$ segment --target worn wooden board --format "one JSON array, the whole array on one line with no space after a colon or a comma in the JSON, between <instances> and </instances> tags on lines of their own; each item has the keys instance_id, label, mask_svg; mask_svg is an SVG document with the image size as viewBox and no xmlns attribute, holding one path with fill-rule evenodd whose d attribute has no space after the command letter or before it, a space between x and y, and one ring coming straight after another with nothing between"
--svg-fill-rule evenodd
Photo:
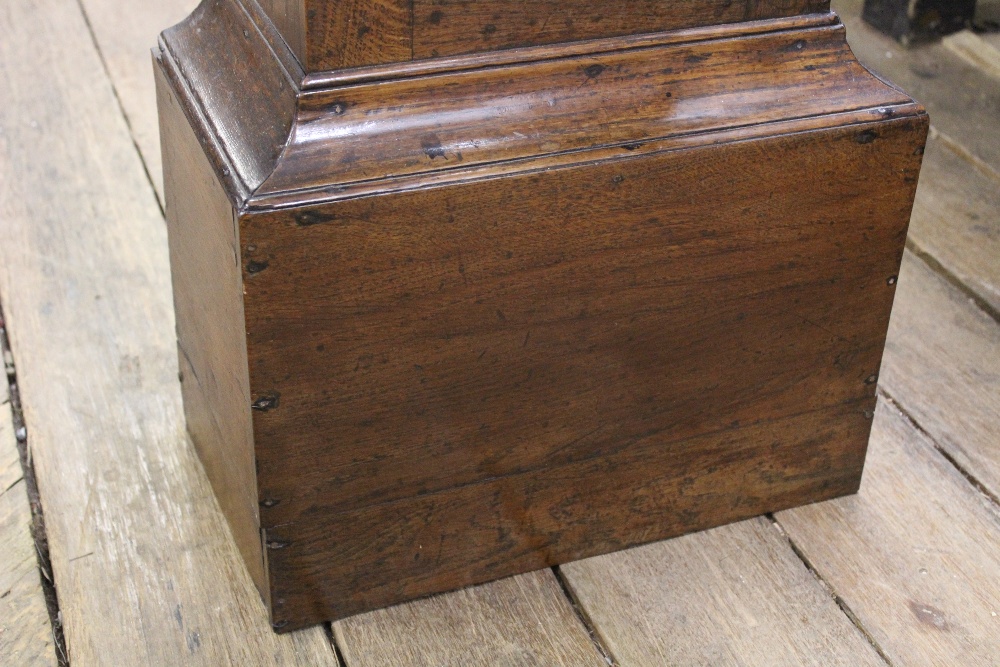
<instances>
[{"instance_id":1,"label":"worn wooden board","mask_svg":"<svg viewBox=\"0 0 1000 667\"><path fill-rule=\"evenodd\" d=\"M862 21L860 15L862 0L834 0L833 8L841 14L847 27L849 43L857 56L864 64L908 93L925 105L936 128L964 146L970 153L992 165L1000 165L1000 134L997 130L997 119L1000 106L1000 81L962 58L939 42L906 48Z\"/></svg>"},{"instance_id":2,"label":"worn wooden board","mask_svg":"<svg viewBox=\"0 0 1000 667\"><path fill-rule=\"evenodd\" d=\"M1000 52L1000 32L991 32L981 37L986 43L996 51ZM1000 10L998 10L996 14L1000 15ZM994 5L999 8L1000 8L1000 5Z\"/></svg>"},{"instance_id":3,"label":"worn wooden board","mask_svg":"<svg viewBox=\"0 0 1000 667\"><path fill-rule=\"evenodd\" d=\"M562 566L566 581L612 655L622 667L674 665L846 666L883 665L882 659L795 554L783 536L766 517Z\"/></svg>"},{"instance_id":4,"label":"worn wooden board","mask_svg":"<svg viewBox=\"0 0 1000 667\"><path fill-rule=\"evenodd\" d=\"M0 283L47 524L52 560L71 664L164 665L214 665L337 664L322 628L282 638L272 633L264 608L246 572L184 430L178 387L165 227L77 5L73 0L8 0L0 12L0 80L4 81L5 103L0 106Z\"/></svg>"},{"instance_id":5,"label":"worn wooden board","mask_svg":"<svg viewBox=\"0 0 1000 667\"><path fill-rule=\"evenodd\" d=\"M995 35L981 36L969 30L965 30L946 37L943 41L943 45L970 64L980 69L987 74L995 78L1000 78L1000 42Z\"/></svg>"},{"instance_id":6,"label":"worn wooden board","mask_svg":"<svg viewBox=\"0 0 1000 667\"><path fill-rule=\"evenodd\" d=\"M934 447L933 443L892 406L883 403L877 412L866 472L860 495L780 513L777 519L823 578L829 583L894 665L913 667L951 665L967 667L995 667L1000 652L1000 514L996 505L979 493ZM950 403L955 414L968 416L961 404Z\"/></svg>"},{"instance_id":7,"label":"worn wooden board","mask_svg":"<svg viewBox=\"0 0 1000 667\"><path fill-rule=\"evenodd\" d=\"M132 136L140 152L159 198L163 200L163 184L155 92L149 54L161 31L179 22L197 6L199 0L131 0L126 3L115 0L80 0L95 41L111 78L116 95L124 113Z\"/></svg>"},{"instance_id":8,"label":"worn wooden board","mask_svg":"<svg viewBox=\"0 0 1000 667\"><path fill-rule=\"evenodd\" d=\"M946 270L959 280L995 312L1000 312L1000 195L1000 173L985 170L966 159L940 138L932 138L928 143L909 233L909 241L919 252L928 254Z\"/></svg>"},{"instance_id":9,"label":"worn wooden board","mask_svg":"<svg viewBox=\"0 0 1000 667\"><path fill-rule=\"evenodd\" d=\"M967 296L934 274L926 264L909 255L901 273L899 291L891 323L886 353L882 368L881 385L948 453L996 496L1000 496L1000 450L997 446L1000 429L1000 329L995 320L974 305Z\"/></svg>"},{"instance_id":10,"label":"worn wooden board","mask_svg":"<svg viewBox=\"0 0 1000 667\"><path fill-rule=\"evenodd\" d=\"M436 667L509 666L536 665L573 667L602 666L607 664L575 614L551 570L547 569L493 583L353 617L333 624L335 636L349 667L424 667L431 664Z\"/></svg>"},{"instance_id":11,"label":"worn wooden board","mask_svg":"<svg viewBox=\"0 0 1000 667\"><path fill-rule=\"evenodd\" d=\"M39 665L56 665L56 659L51 625L41 585L34 544L30 530L32 518L16 442L6 379L0 375L0 546L0 664L24 667Z\"/></svg>"}]
</instances>

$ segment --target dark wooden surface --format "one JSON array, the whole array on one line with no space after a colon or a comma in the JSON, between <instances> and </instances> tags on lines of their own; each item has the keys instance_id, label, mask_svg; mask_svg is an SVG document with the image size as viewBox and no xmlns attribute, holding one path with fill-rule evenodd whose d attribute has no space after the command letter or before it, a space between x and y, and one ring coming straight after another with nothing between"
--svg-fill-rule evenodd
<instances>
[{"instance_id":1,"label":"dark wooden surface","mask_svg":"<svg viewBox=\"0 0 1000 667\"><path fill-rule=\"evenodd\" d=\"M256 557L246 473L254 463L273 624L280 631L854 491L860 480L879 368L927 125L922 108L857 65L834 15L819 14L655 36L540 47L499 63L490 54L440 63L441 69L368 70L375 81L310 83L274 34L232 0L208 0L191 20L165 34L157 61L176 100L168 123L188 123L192 132L169 131L169 140L206 153L205 160L166 160L170 187L200 195L179 205L168 195L180 341L192 373L183 380L195 438L247 559ZM241 291L245 313L220 302ZM233 441L202 436L224 424Z\"/></svg>"},{"instance_id":2,"label":"dark wooden surface","mask_svg":"<svg viewBox=\"0 0 1000 667\"><path fill-rule=\"evenodd\" d=\"M332 665L390 667L607 664L589 637L597 637L613 664L645 667L676 665L757 666L992 665L999 648L994 612L1000 609L996 434L1000 424L996 251L1000 242L993 128L998 81L956 57L950 42L902 49L860 21L860 2L836 2L860 60L926 103L937 130L926 157L900 280L864 481L859 494L352 617L328 627L275 636L183 430L165 226L147 176L160 170L160 158L145 138L157 135L154 96L140 85L149 74L148 48L171 19L159 12L169 6L179 20L187 0L8 0L1 15L0 66L7 96L0 108L0 212L0 293L14 357L3 360L16 375L52 553L52 576L59 590L58 622L65 627L71 664L156 665ZM47 639L32 633L49 619L41 603L41 617L6 614L0 628L0 665L31 665L28 643L41 647ZM38 571L29 549L0 549L0 565ZM19 579L0 605L16 605L27 579ZM16 484L0 500L15 508Z\"/></svg>"},{"instance_id":3,"label":"dark wooden surface","mask_svg":"<svg viewBox=\"0 0 1000 667\"><path fill-rule=\"evenodd\" d=\"M776 18L829 11L829 0L701 0L682 2L664 2L657 0L480 0L473 2L454 0L265 0L261 3L307 71L314 72L520 47L680 29L689 27Z\"/></svg>"},{"instance_id":4,"label":"dark wooden surface","mask_svg":"<svg viewBox=\"0 0 1000 667\"><path fill-rule=\"evenodd\" d=\"M673 30L701 25L730 23L828 11L830 2L823 0L764 1L703 0L695 2L663 2L659 0L545 0L532 1L492 0L469 3L461 0L413 0L413 55L415 59L606 37Z\"/></svg>"},{"instance_id":5,"label":"dark wooden surface","mask_svg":"<svg viewBox=\"0 0 1000 667\"><path fill-rule=\"evenodd\" d=\"M180 378L187 428L228 521L237 545L255 584L266 595L268 591L260 536L255 463L251 423L241 276L235 213L161 67L154 68L159 102L165 181L165 208L172 261L185 269L172 272Z\"/></svg>"},{"instance_id":6,"label":"dark wooden surface","mask_svg":"<svg viewBox=\"0 0 1000 667\"><path fill-rule=\"evenodd\" d=\"M614 145L619 156L656 150L656 142L669 138L763 123L909 102L909 98L867 74L849 53L842 26L814 22L776 34L746 35L733 28L692 44L674 44L511 65L502 69L482 69L306 92L300 100L296 129L280 162L254 195L255 206L263 206L269 194L447 171L464 173L470 166L555 155L549 161L587 161L585 150Z\"/></svg>"},{"instance_id":7,"label":"dark wooden surface","mask_svg":"<svg viewBox=\"0 0 1000 667\"><path fill-rule=\"evenodd\" d=\"M794 138L683 151L354 201L301 211L243 216L244 264L252 395L281 395L277 408L254 412L263 495L282 502L264 513L264 527L291 522L305 506L332 512L615 451L633 440L654 437L665 443L749 421L772 418L875 395L865 380L877 373L893 290L886 281L897 272L917 172L921 137L910 122L856 126L833 135L819 130ZM799 186L805 173L816 186L805 194Z\"/></svg>"},{"instance_id":8,"label":"dark wooden surface","mask_svg":"<svg viewBox=\"0 0 1000 667\"><path fill-rule=\"evenodd\" d=\"M280 397L276 406L255 412L263 525L279 548L271 552L273 584L292 618L339 616L438 590L496 578L505 568L530 569L850 491L858 481L877 374L923 144L922 121L906 119L513 177L483 183L347 202L310 212L244 216L241 235L260 271L245 274L252 395ZM814 438L835 405L859 423L820 446ZM412 564L424 555L412 550L436 533L449 558ZM376 549L383 575L370 568L360 575L352 555ZM655 520L641 501L648 493L670 503ZM746 460L728 447L731 437L757 444ZM684 485L713 478L709 500ZM469 512L473 498L496 498L492 503ZM378 507L378 520L355 507ZM403 515L423 527L401 528ZM325 222L302 225L307 214Z\"/></svg>"},{"instance_id":9,"label":"dark wooden surface","mask_svg":"<svg viewBox=\"0 0 1000 667\"><path fill-rule=\"evenodd\" d=\"M269 551L273 587L273 618L291 628L306 626L322 618L336 618L498 578L503 573L534 570L690 532L797 505L856 492L860 479L874 399L741 427L730 427L673 445L651 436L607 455L511 477L493 478L477 484L339 513L314 512L299 523L268 530L268 538L286 546Z\"/></svg>"}]
</instances>

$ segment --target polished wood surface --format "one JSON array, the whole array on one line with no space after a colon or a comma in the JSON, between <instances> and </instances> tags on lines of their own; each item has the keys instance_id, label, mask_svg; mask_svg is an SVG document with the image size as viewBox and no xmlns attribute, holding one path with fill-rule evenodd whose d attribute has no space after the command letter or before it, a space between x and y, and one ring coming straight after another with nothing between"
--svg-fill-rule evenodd
<instances>
[{"instance_id":1,"label":"polished wood surface","mask_svg":"<svg viewBox=\"0 0 1000 667\"><path fill-rule=\"evenodd\" d=\"M265 512L264 527L293 521L300 506L335 511L605 454L634 441L671 442L737 425L873 397L878 368L917 169L922 137L911 120L656 155L341 203L300 212L245 214L241 224L252 396L281 396L278 407L254 411L263 496L282 501ZM805 172L826 184L805 196L795 185ZM880 141L862 143L877 126ZM694 295L711 292L711 307ZM888 184L896 195L875 197Z\"/></svg>"},{"instance_id":2,"label":"polished wood surface","mask_svg":"<svg viewBox=\"0 0 1000 667\"><path fill-rule=\"evenodd\" d=\"M548 164L590 161L587 149L612 148L608 157L656 152L663 141L700 133L867 108L908 104L910 98L872 77L849 55L842 25L830 25L829 17L795 29L792 21L778 34L745 35L735 28L695 42L510 65L502 70L474 70L312 91L300 96L295 129L277 166L253 197L255 207L264 206L268 194L416 175L453 171L457 180L473 165L543 158Z\"/></svg>"},{"instance_id":3,"label":"polished wood surface","mask_svg":"<svg viewBox=\"0 0 1000 667\"><path fill-rule=\"evenodd\" d=\"M158 53L166 140L205 156L165 153L167 180L183 199L168 205L182 363L190 427L247 560L263 557L264 578L251 566L280 631L844 494L859 485L884 341L926 134L927 116L909 97L872 76L853 59L837 17L783 5L789 17L443 59L421 64L309 76L265 21L233 0L207 0L189 20L164 34ZM255 486L260 517L247 508Z\"/></svg>"},{"instance_id":4,"label":"polished wood surface","mask_svg":"<svg viewBox=\"0 0 1000 667\"><path fill-rule=\"evenodd\" d=\"M561 43L600 38L675 30L692 27L828 12L830 0L698 0L682 2L664 2L657 0L479 0L472 2L456 0L261 0L260 4L307 71L315 72L537 45Z\"/></svg>"},{"instance_id":5,"label":"polished wood surface","mask_svg":"<svg viewBox=\"0 0 1000 667\"><path fill-rule=\"evenodd\" d=\"M736 23L750 20L767 19L829 11L829 0L754 1L702 0L694 2L663 2L659 0L542 0L531 2L504 0L491 0L469 3L462 0L413 0L413 58L417 59L624 35L674 30L702 25Z\"/></svg>"},{"instance_id":6,"label":"polished wood surface","mask_svg":"<svg viewBox=\"0 0 1000 667\"><path fill-rule=\"evenodd\" d=\"M0 212L0 289L32 450L46 516L60 524L62 512L90 506L93 511L72 515L72 530L49 529L53 553L74 555L77 536L97 533L120 551L54 560L50 572L62 590L57 619L67 629L71 665L212 665L337 664L332 644L345 667L425 665L586 664L592 635L613 664L648 667L672 664L752 667L870 664L873 650L893 665L991 665L1000 648L991 611L998 607L995 547L998 538L996 460L971 455L979 447L987 456L1000 423L995 347L997 332L995 249L1000 221L991 104L1000 80L964 69L948 42L903 49L856 18L861 4L838 1L855 53L887 79L918 87L937 130L924 161L915 213L895 301L903 315L891 329L888 356L906 357L891 387L883 373L874 428L860 494L728 526L364 614L335 623L333 634L317 628L275 637L184 432L172 318L144 318L138 326L122 314L151 302L171 305L166 227L157 210L139 216L131 203L138 195L154 202L149 176L160 170L158 153L144 137L155 136L155 100L133 84L132 72L148 74L148 50L158 30L133 30L173 0L138 0L122 5L102 0L9 0L0 18L8 38L0 41L0 69L10 103L0 106ZM47 633L34 634L27 617L8 613L0 621L0 665L26 663L20 646L44 656ZM103 389L109 375L132 373L135 365L119 365L122 348L140 361L146 399L164 412L136 433L135 394ZM29 547L0 549L0 565L38 572ZM102 470L93 488L76 483L96 471L94 449L124 464ZM4 507L17 506L19 465L0 484ZM163 483L138 489L136 460ZM143 61L116 67L117 56L141 52ZM20 594L0 587L0 608ZM579 615L564 613L570 599Z\"/></svg>"},{"instance_id":7,"label":"polished wood surface","mask_svg":"<svg viewBox=\"0 0 1000 667\"><path fill-rule=\"evenodd\" d=\"M218 498L254 583L264 592L268 591L260 536L255 467L254 438L250 423L249 378L246 365L246 339L243 325L242 275L236 259L239 252L234 212L175 96L160 70L155 70L165 164L184 164L185 168L165 171L167 223L172 262L183 262L185 271L172 273L180 377L188 432L214 488L221 489Z\"/></svg>"}]
</instances>

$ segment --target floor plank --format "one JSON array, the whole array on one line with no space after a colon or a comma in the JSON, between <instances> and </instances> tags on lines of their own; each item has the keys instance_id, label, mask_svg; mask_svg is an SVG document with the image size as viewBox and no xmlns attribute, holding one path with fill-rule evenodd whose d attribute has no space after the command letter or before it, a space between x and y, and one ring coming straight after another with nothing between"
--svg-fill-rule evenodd
<instances>
[{"instance_id":1,"label":"floor plank","mask_svg":"<svg viewBox=\"0 0 1000 667\"><path fill-rule=\"evenodd\" d=\"M948 453L996 496L1000 497L1000 386L1000 325L964 295L933 272L926 264L907 253L901 275L882 368L880 384Z\"/></svg>"},{"instance_id":2,"label":"floor plank","mask_svg":"<svg viewBox=\"0 0 1000 667\"><path fill-rule=\"evenodd\" d=\"M573 610L550 569L362 615L334 624L334 632L348 667L488 667L536 665L550 667L603 667L606 663Z\"/></svg>"},{"instance_id":3,"label":"floor plank","mask_svg":"<svg viewBox=\"0 0 1000 667\"><path fill-rule=\"evenodd\" d=\"M39 665L51 666L57 664L50 621L42 589L33 540L31 536L31 513L16 442L6 379L0 375L0 546L0 664L28 667Z\"/></svg>"},{"instance_id":4,"label":"floor plank","mask_svg":"<svg viewBox=\"0 0 1000 667\"><path fill-rule=\"evenodd\" d=\"M968 482L900 412L883 402L877 412L864 481L859 495L777 514L777 519L820 574L842 598L894 665L911 667L955 665L966 667L996 667L1000 644L1000 511Z\"/></svg>"},{"instance_id":5,"label":"floor plank","mask_svg":"<svg viewBox=\"0 0 1000 667\"><path fill-rule=\"evenodd\" d=\"M565 579L620 667L658 667L663 665L748 666L842 666L884 665L883 661L790 548L786 540L766 517L563 566Z\"/></svg>"},{"instance_id":6,"label":"floor plank","mask_svg":"<svg viewBox=\"0 0 1000 667\"><path fill-rule=\"evenodd\" d=\"M321 628L296 636L274 635L184 431L179 392L165 231L156 203L75 0L6 0L0 6L0 80L5 98L0 114L0 284L45 515L70 660L73 665L334 665L337 661Z\"/></svg>"},{"instance_id":7,"label":"floor plank","mask_svg":"<svg viewBox=\"0 0 1000 667\"><path fill-rule=\"evenodd\" d=\"M842 15L852 49L863 64L913 96L927 108L933 126L956 141L976 157L1000 170L1000 134L997 130L997 119L1000 112L1000 82L966 61L939 42L906 48L862 21L859 14L864 0L833 0L833 8Z\"/></svg>"},{"instance_id":8,"label":"floor plank","mask_svg":"<svg viewBox=\"0 0 1000 667\"><path fill-rule=\"evenodd\" d=\"M978 68L988 75L1000 79L1000 47L1000 41L996 41L995 36L980 36L970 30L964 30L948 36L943 39L943 44L950 50L968 63Z\"/></svg>"},{"instance_id":9,"label":"floor plank","mask_svg":"<svg viewBox=\"0 0 1000 667\"><path fill-rule=\"evenodd\" d=\"M130 0L126 3L116 0L80 0L89 24L127 119L132 136L141 153L159 198L163 202L163 183L157 114L150 51L156 44L159 33L182 20L198 5L198 0Z\"/></svg>"},{"instance_id":10,"label":"floor plank","mask_svg":"<svg viewBox=\"0 0 1000 667\"><path fill-rule=\"evenodd\" d=\"M932 138L928 143L908 238L923 253L929 254L949 272L970 289L996 313L1000 312L1000 196L1000 174L984 172L956 152L943 140Z\"/></svg>"}]
</instances>

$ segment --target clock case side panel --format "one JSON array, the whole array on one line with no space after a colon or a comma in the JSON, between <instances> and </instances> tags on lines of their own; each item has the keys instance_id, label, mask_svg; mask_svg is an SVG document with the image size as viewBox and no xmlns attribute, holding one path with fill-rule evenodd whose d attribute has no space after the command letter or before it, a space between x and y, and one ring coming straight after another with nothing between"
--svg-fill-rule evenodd
<instances>
[{"instance_id":1,"label":"clock case side panel","mask_svg":"<svg viewBox=\"0 0 1000 667\"><path fill-rule=\"evenodd\" d=\"M184 103L160 60L154 60L162 145L167 222L176 322L180 380L187 428L252 579L265 601L270 597L260 531L253 436L250 409L246 341L236 212L185 112Z\"/></svg>"}]
</instances>

